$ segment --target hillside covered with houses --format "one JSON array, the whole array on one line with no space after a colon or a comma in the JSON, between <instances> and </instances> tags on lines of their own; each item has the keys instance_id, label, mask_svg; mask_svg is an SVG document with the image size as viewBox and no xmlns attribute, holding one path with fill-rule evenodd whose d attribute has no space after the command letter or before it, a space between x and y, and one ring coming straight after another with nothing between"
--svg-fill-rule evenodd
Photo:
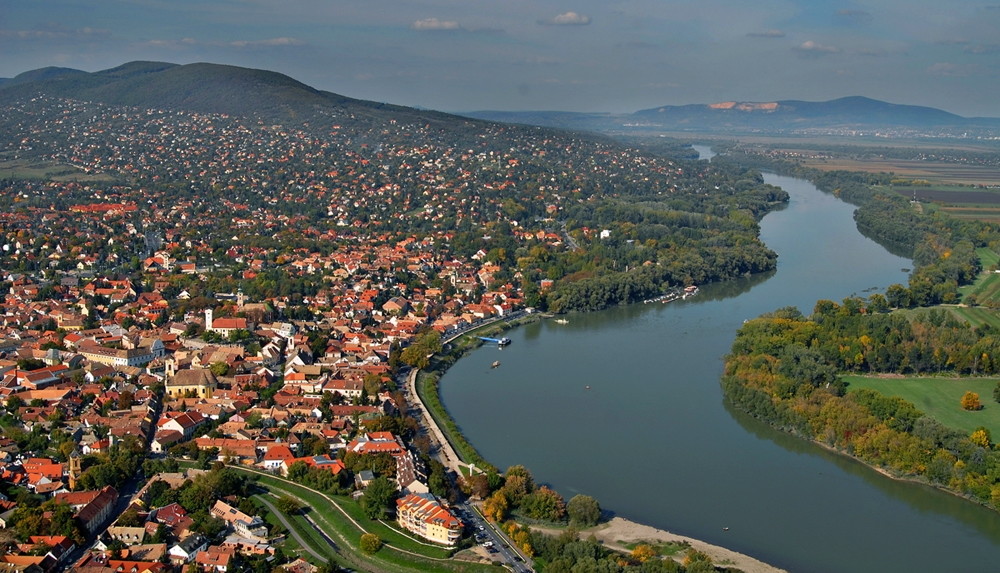
<instances>
[{"instance_id":1,"label":"hillside covered with houses","mask_svg":"<svg viewBox=\"0 0 1000 573\"><path fill-rule=\"evenodd\" d=\"M462 483L429 455L430 440L411 416L398 377L405 368L421 365L418 349L476 325L537 310L553 312L593 309L650 298L672 289L774 269L775 257L757 238L759 218L787 197L754 172L677 159L591 135L497 124L388 108L359 120L341 107L313 109L299 122L275 123L274 118L82 101L41 93L0 105L0 348L0 520L6 552L0 561L25 571L63 569L72 555L81 570L167 570L195 563L200 569L221 571L233 561L274 554L275 525L259 521L267 509L248 501L248 484L219 468L235 464L346 495L389 483L395 493L383 509L415 534L449 547L462 540L463 522L447 510L449 500L472 493L484 498L500 484Z\"/></svg>"}]
</instances>

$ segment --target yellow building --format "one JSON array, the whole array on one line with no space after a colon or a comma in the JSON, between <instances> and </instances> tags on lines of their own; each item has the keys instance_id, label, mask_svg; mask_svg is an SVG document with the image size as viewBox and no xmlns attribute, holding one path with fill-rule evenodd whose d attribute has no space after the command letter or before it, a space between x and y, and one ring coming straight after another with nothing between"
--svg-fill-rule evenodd
<instances>
[{"instance_id":1,"label":"yellow building","mask_svg":"<svg viewBox=\"0 0 1000 573\"><path fill-rule=\"evenodd\" d=\"M188 396L200 398L209 398L217 387L217 380L214 374L208 369L185 369L178 371L166 381L165 390L169 399L183 398Z\"/></svg>"},{"instance_id":2,"label":"yellow building","mask_svg":"<svg viewBox=\"0 0 1000 573\"><path fill-rule=\"evenodd\" d=\"M411 493L397 500L397 518L400 525L410 531L433 542L449 545L455 545L461 537L463 529L462 522L441 505L432 494L419 494Z\"/></svg>"}]
</instances>

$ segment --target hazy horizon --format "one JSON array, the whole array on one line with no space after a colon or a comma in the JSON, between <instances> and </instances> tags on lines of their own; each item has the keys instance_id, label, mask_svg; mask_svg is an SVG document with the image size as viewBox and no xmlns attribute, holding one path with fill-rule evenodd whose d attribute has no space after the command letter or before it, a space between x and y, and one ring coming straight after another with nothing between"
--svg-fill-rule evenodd
<instances>
[{"instance_id":1,"label":"hazy horizon","mask_svg":"<svg viewBox=\"0 0 1000 573\"><path fill-rule=\"evenodd\" d=\"M894 103L934 107L967 117L1000 117L1000 104L992 93L1000 74L1000 5L981 2L777 0L748 4L734 0L703 0L699 2L611 1L468 3L447 0L351 2L336 0L293 0L280 5L262 0L113 0L97 3L72 0L2 1L5 18L0 24L0 76L9 77L50 65L94 72L139 59L177 63L209 62L265 69L285 74L316 88L356 98L454 112L482 110L514 111L535 110L598 112L629 112L662 106L737 101L762 102L780 100L826 101L848 96L862 96Z\"/></svg>"}]
</instances>

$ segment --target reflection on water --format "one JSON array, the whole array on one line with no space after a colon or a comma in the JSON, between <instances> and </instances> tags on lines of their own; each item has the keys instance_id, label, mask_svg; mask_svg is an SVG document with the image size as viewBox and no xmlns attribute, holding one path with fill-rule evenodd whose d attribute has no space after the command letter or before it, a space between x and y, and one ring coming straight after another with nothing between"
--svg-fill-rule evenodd
<instances>
[{"instance_id":1,"label":"reflection on water","mask_svg":"<svg viewBox=\"0 0 1000 573\"><path fill-rule=\"evenodd\" d=\"M788 209L769 214L762 222L762 240L779 254L778 271L726 283L703 285L697 297L670 303L637 304L596 313L570 314L566 325L547 320L508 332L514 343L502 352L502 367L489 369L501 352L484 346L461 360L442 378L442 399L472 444L499 468L521 463L567 497L586 492L620 515L747 553L792 571L826 572L941 571L991 571L1000 560L1000 520L996 514L927 487L889 480L852 461L769 428L727 409L720 393L721 364L743 320L789 305L809 313L818 299L837 300L906 280L907 261L891 254L856 232L851 207L801 181L767 175L766 181L783 186L792 196Z\"/></svg>"}]
</instances>

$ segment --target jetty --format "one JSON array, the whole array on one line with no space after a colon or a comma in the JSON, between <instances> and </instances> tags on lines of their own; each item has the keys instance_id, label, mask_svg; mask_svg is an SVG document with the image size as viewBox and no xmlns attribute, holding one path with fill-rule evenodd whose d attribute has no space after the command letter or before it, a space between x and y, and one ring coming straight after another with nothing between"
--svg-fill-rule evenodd
<instances>
[{"instance_id":1,"label":"jetty","mask_svg":"<svg viewBox=\"0 0 1000 573\"><path fill-rule=\"evenodd\" d=\"M646 304L658 302L663 303L667 303L682 299L686 299L697 294L699 290L697 286L693 285L680 289L673 289L663 295L642 301Z\"/></svg>"},{"instance_id":2,"label":"jetty","mask_svg":"<svg viewBox=\"0 0 1000 573\"><path fill-rule=\"evenodd\" d=\"M480 336L479 339L486 342L494 343L501 347L509 345L511 343L511 339L506 337L499 338L483 337Z\"/></svg>"}]
</instances>

